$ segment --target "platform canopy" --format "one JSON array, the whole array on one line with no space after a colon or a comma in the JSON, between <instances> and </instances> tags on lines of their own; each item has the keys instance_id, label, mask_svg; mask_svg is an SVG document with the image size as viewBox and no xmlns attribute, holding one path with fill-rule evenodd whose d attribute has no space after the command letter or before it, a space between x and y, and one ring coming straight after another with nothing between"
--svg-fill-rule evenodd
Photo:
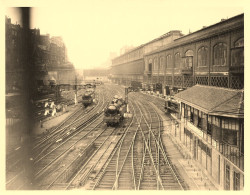
<instances>
[{"instance_id":1,"label":"platform canopy","mask_svg":"<svg viewBox=\"0 0 250 195\"><path fill-rule=\"evenodd\" d=\"M244 90L237 90L225 88L210 86L196 85L183 91L179 93L174 96L175 99L186 104L204 112L210 115L216 115L220 116L240 118L244 118Z\"/></svg>"}]
</instances>

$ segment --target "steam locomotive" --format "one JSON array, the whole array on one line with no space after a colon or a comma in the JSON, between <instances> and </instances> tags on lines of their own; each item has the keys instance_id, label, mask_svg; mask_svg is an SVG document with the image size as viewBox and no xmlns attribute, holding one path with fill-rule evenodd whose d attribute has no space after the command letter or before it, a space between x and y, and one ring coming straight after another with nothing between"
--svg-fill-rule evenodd
<instances>
[{"instance_id":1,"label":"steam locomotive","mask_svg":"<svg viewBox=\"0 0 250 195\"><path fill-rule=\"evenodd\" d=\"M85 90L87 91L83 94L82 99L82 103L84 106L85 107L86 107L92 104L94 100L95 96L94 90Z\"/></svg>"},{"instance_id":2,"label":"steam locomotive","mask_svg":"<svg viewBox=\"0 0 250 195\"><path fill-rule=\"evenodd\" d=\"M124 114L127 110L127 106L123 99L121 97L115 96L113 100L111 102L109 106L105 109L104 114L104 121L107 125L108 126L114 126L120 124L121 122L124 118Z\"/></svg>"}]
</instances>

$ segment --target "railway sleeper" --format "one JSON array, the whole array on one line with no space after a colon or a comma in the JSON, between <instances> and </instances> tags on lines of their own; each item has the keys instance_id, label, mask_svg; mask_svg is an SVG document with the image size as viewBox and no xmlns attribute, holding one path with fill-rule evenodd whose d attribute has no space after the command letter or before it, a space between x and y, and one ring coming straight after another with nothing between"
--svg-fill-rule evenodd
<instances>
[{"instance_id":1,"label":"railway sleeper","mask_svg":"<svg viewBox=\"0 0 250 195\"><path fill-rule=\"evenodd\" d=\"M80 168L80 167L84 165L90 157L91 155L96 149L92 143L83 153L76 158L72 164L68 168L60 179L59 179L61 183L65 182L69 182L74 176Z\"/></svg>"}]
</instances>

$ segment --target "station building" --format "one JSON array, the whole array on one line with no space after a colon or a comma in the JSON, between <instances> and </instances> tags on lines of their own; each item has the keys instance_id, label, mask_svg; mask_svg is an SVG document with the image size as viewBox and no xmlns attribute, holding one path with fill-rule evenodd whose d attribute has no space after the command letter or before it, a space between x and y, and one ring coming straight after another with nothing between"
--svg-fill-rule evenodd
<instances>
[{"instance_id":1,"label":"station building","mask_svg":"<svg viewBox=\"0 0 250 195\"><path fill-rule=\"evenodd\" d=\"M232 89L201 85L196 85L175 95L174 98L179 104L178 109L169 107L170 111L169 111L172 124L172 128L170 128L170 132L175 139L180 142L185 150L186 155L196 161L198 165L212 180L218 189L233 190L242 190L244 183L244 94L243 90L236 90Z\"/></svg>"},{"instance_id":2,"label":"station building","mask_svg":"<svg viewBox=\"0 0 250 195\"><path fill-rule=\"evenodd\" d=\"M242 14L225 20L184 36L180 31L171 31L160 37L138 47L112 60L111 76L109 77L115 82L130 85L131 81L136 81L141 82L146 89L152 89L166 95L168 87L171 91L175 92L179 89L185 89L196 84L206 85L238 89L244 89L244 14Z\"/></svg>"},{"instance_id":3,"label":"station building","mask_svg":"<svg viewBox=\"0 0 250 195\"><path fill-rule=\"evenodd\" d=\"M144 74L145 70L145 55L159 48L172 42L183 35L180 31L170 31L162 36L142 45L131 50L118 57L114 58L112 61L112 63L110 79L115 82L120 84L129 85L131 84L131 81L136 81L142 83L140 84L145 84L146 80L147 80Z\"/></svg>"}]
</instances>

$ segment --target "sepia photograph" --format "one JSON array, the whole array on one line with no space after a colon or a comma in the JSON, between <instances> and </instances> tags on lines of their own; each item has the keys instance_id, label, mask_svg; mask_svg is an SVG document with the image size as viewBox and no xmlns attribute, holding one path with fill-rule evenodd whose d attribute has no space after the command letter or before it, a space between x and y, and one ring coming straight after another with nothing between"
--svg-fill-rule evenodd
<instances>
[{"instance_id":1,"label":"sepia photograph","mask_svg":"<svg viewBox=\"0 0 250 195\"><path fill-rule=\"evenodd\" d=\"M3 104L1 122L4 129L1 140L2 144L3 190L7 192L35 191L44 192L76 190L85 192L110 190L125 191L149 190L174 193L178 192L239 191L245 194L247 186L244 150L245 146L244 99L245 64L244 45L246 3L242 0L201 1L145 0L116 0L71 1L67 0L39 1L34 2L2 1L1 37L3 41L1 79Z\"/></svg>"}]
</instances>

